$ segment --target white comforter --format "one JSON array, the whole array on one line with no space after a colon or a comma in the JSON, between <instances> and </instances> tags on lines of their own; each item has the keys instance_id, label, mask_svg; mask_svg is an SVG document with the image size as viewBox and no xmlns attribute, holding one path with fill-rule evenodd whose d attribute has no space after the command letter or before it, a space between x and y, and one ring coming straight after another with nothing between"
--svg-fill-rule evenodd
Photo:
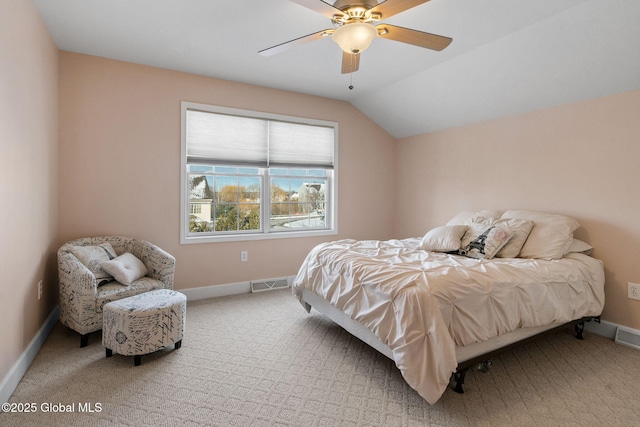
<instances>
[{"instance_id":1,"label":"white comforter","mask_svg":"<svg viewBox=\"0 0 640 427\"><path fill-rule=\"evenodd\" d=\"M604 303L604 273L601 261L582 254L572 253L559 260L549 261L529 259L500 258L481 260L415 249L420 239L366 241L344 240L320 244L308 254L293 283L293 292L300 300L303 287L322 297L353 319L359 321L392 350L395 363L409 385L432 405L440 398L457 366L455 348L491 338L524 327L533 327L574 320L586 316L600 316Z\"/></svg>"}]
</instances>

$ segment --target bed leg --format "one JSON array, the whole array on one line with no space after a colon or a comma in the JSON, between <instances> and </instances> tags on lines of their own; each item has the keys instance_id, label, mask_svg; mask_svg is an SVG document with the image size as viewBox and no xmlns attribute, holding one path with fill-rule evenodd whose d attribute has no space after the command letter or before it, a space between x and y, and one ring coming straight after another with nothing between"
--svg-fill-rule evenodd
<instances>
[{"instance_id":1,"label":"bed leg","mask_svg":"<svg viewBox=\"0 0 640 427\"><path fill-rule=\"evenodd\" d=\"M577 323L574 327L576 334L576 338L582 340L584 339L583 335L585 324L584 322Z\"/></svg>"},{"instance_id":2,"label":"bed leg","mask_svg":"<svg viewBox=\"0 0 640 427\"><path fill-rule=\"evenodd\" d=\"M454 391L460 394L463 394L464 392L463 386L466 372L468 368L464 368L466 369L458 370L453 374L455 382Z\"/></svg>"}]
</instances>

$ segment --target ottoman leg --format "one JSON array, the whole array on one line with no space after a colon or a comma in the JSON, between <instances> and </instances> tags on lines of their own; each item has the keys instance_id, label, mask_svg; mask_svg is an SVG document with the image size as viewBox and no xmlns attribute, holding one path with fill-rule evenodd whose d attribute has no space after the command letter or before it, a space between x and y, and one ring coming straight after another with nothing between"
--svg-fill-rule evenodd
<instances>
[{"instance_id":1,"label":"ottoman leg","mask_svg":"<svg viewBox=\"0 0 640 427\"><path fill-rule=\"evenodd\" d=\"M134 366L139 366L141 363L141 356L139 355L135 355L134 358Z\"/></svg>"},{"instance_id":2,"label":"ottoman leg","mask_svg":"<svg viewBox=\"0 0 640 427\"><path fill-rule=\"evenodd\" d=\"M176 342L175 345L175 349L177 349L181 348L182 340L180 340Z\"/></svg>"},{"instance_id":3,"label":"ottoman leg","mask_svg":"<svg viewBox=\"0 0 640 427\"><path fill-rule=\"evenodd\" d=\"M111 349L107 348L106 349L106 356L107 358L112 357L113 353Z\"/></svg>"},{"instance_id":4,"label":"ottoman leg","mask_svg":"<svg viewBox=\"0 0 640 427\"><path fill-rule=\"evenodd\" d=\"M88 346L89 334L82 334L81 336L80 347L82 348Z\"/></svg>"}]
</instances>

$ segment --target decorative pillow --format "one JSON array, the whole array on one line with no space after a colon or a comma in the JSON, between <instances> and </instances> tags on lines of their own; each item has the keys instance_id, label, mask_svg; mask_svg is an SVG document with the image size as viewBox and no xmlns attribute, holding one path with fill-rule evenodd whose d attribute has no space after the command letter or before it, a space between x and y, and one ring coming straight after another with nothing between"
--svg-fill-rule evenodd
<instances>
[{"instance_id":1,"label":"decorative pillow","mask_svg":"<svg viewBox=\"0 0 640 427\"><path fill-rule=\"evenodd\" d=\"M517 257L525 243L534 225L533 221L515 218L511 218L509 219L501 219L494 221L491 225L503 228L512 233L512 237L499 251L496 255L496 257L507 258L513 258Z\"/></svg>"},{"instance_id":2,"label":"decorative pillow","mask_svg":"<svg viewBox=\"0 0 640 427\"><path fill-rule=\"evenodd\" d=\"M115 258L117 255L111 244L107 243L103 243L96 246L72 246L70 250L73 255L94 274L98 288L99 287L114 280L114 278L103 269L101 267L101 263Z\"/></svg>"},{"instance_id":3,"label":"decorative pillow","mask_svg":"<svg viewBox=\"0 0 640 427\"><path fill-rule=\"evenodd\" d=\"M586 255L591 255L593 248L592 246L583 241L574 238L572 242L572 243L567 251L567 253L582 253Z\"/></svg>"},{"instance_id":4,"label":"decorative pillow","mask_svg":"<svg viewBox=\"0 0 640 427\"><path fill-rule=\"evenodd\" d=\"M574 219L563 215L529 211L515 210L505 212L502 216L503 219L515 218L533 221L534 225L518 256L521 258L533 258L550 260L562 258L570 247L573 241L573 232L581 225Z\"/></svg>"},{"instance_id":5,"label":"decorative pillow","mask_svg":"<svg viewBox=\"0 0 640 427\"><path fill-rule=\"evenodd\" d=\"M146 275L148 271L144 263L132 254L127 252L111 260L103 262L101 266L104 270L113 275L118 282L125 285L129 285L136 280Z\"/></svg>"},{"instance_id":6,"label":"decorative pillow","mask_svg":"<svg viewBox=\"0 0 640 427\"><path fill-rule=\"evenodd\" d=\"M492 259L497 253L509 240L512 236L512 233L505 229L500 227L492 226L487 227L487 224L471 223L461 242L461 247L458 253L468 257L480 259Z\"/></svg>"},{"instance_id":7,"label":"decorative pillow","mask_svg":"<svg viewBox=\"0 0 640 427\"><path fill-rule=\"evenodd\" d=\"M448 221L446 225L463 225L467 224L475 219L479 218L500 219L503 211L493 210L477 210L475 211L465 211L458 213L455 217Z\"/></svg>"},{"instance_id":8,"label":"decorative pillow","mask_svg":"<svg viewBox=\"0 0 640 427\"><path fill-rule=\"evenodd\" d=\"M461 239L469 227L465 225L454 225L450 226L443 226L435 228L426 233L417 249L440 252L447 252L460 250L461 244Z\"/></svg>"}]
</instances>

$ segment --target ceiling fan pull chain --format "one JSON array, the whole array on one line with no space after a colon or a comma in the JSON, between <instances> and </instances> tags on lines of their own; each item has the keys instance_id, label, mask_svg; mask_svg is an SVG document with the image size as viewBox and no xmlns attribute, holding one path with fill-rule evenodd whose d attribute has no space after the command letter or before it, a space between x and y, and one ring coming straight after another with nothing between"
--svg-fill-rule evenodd
<instances>
[{"instance_id":1,"label":"ceiling fan pull chain","mask_svg":"<svg viewBox=\"0 0 640 427\"><path fill-rule=\"evenodd\" d=\"M353 83L353 72L355 59L355 55L358 55L356 54L352 54L351 56L350 63L351 61L350 68L351 69L350 76L350 84L348 88L351 90L355 89L354 88Z\"/></svg>"}]
</instances>

